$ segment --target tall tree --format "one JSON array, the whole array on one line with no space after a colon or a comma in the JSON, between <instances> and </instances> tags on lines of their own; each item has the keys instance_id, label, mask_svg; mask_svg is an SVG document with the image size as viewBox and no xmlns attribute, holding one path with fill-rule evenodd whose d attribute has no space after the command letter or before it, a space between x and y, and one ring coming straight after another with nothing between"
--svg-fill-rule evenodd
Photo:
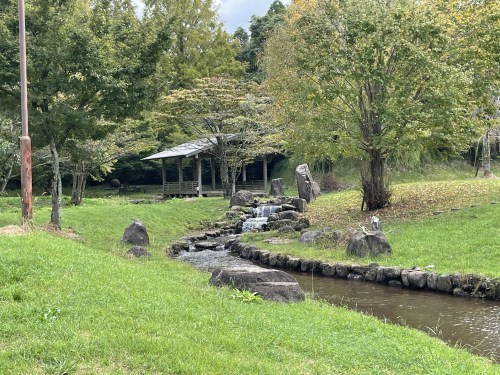
<instances>
[{"instance_id":1,"label":"tall tree","mask_svg":"<svg viewBox=\"0 0 500 375\"><path fill-rule=\"evenodd\" d=\"M230 78L220 76L196 80L194 88L188 89L175 90L163 98L162 103L161 122L168 124L172 124L183 128L188 138L204 138L213 143L215 151L214 155L220 164L220 175L225 197L233 196L235 182L243 165L248 163L259 155L265 155L276 151L278 146L268 137L273 133L273 128L269 114L270 99L261 86L252 82L242 83Z\"/></svg>"},{"instance_id":2,"label":"tall tree","mask_svg":"<svg viewBox=\"0 0 500 375\"><path fill-rule=\"evenodd\" d=\"M448 153L459 152L470 140L473 133L472 125L466 122L471 80L469 75L452 65L448 59L452 41L447 31L446 19L435 9L426 8L423 3L408 0L381 2L377 0L318 0L316 1L293 1L287 23L273 35L266 48L265 65L269 78L268 85L276 98L276 113L288 132L287 143L297 154L337 157L345 154L359 160L363 200L369 211L388 206L390 197L385 168L387 157L433 148Z\"/></svg>"},{"instance_id":3,"label":"tall tree","mask_svg":"<svg viewBox=\"0 0 500 375\"><path fill-rule=\"evenodd\" d=\"M166 24L170 25L171 33L171 48L162 57L158 78L165 83L164 90L190 87L194 79L224 74L235 77L241 76L244 72L244 66L236 60L238 44L230 35L225 32L215 10L213 0L145 0L145 22L154 28Z\"/></svg>"},{"instance_id":4,"label":"tall tree","mask_svg":"<svg viewBox=\"0 0 500 375\"><path fill-rule=\"evenodd\" d=\"M51 223L60 229L61 223L61 208L62 188L60 164L67 140L81 142L101 138L114 129L114 123L139 111L147 100L147 87L142 82L156 70L156 61L162 41L155 35L142 40L137 21L130 0L112 0L100 2L87 0L69 0L65 1L33 0L27 10L27 30L30 119L34 145L40 147L48 145L52 156L52 202ZM4 37L0 42L2 67L12 68L17 64L3 63L17 60L11 47L17 37L17 28L14 22L0 18L0 31ZM18 97L19 93L14 71L8 69L8 74L2 72L3 81L0 85L2 98ZM17 9L14 1L1 2L6 14L15 14Z\"/></svg>"},{"instance_id":5,"label":"tall tree","mask_svg":"<svg viewBox=\"0 0 500 375\"><path fill-rule=\"evenodd\" d=\"M274 0L265 15L261 16L253 15L251 19L249 29L250 35L241 27L237 29L233 35L235 39L239 40L240 44L240 49L237 59L247 64L246 70L248 78L258 82L262 82L264 78L263 72L259 65L259 60L263 54L266 40L276 26L280 25L283 22L286 8L280 0Z\"/></svg>"},{"instance_id":6,"label":"tall tree","mask_svg":"<svg viewBox=\"0 0 500 375\"><path fill-rule=\"evenodd\" d=\"M20 164L19 147L20 126L15 127L16 123L9 118L3 118L0 114L0 195L4 192L7 185L12 175L14 168Z\"/></svg>"}]
</instances>

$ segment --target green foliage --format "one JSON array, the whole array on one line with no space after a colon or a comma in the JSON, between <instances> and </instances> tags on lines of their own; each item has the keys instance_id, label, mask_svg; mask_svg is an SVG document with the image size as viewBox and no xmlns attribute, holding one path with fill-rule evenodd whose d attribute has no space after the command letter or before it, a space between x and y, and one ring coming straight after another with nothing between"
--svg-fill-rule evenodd
<instances>
[{"instance_id":1,"label":"green foliage","mask_svg":"<svg viewBox=\"0 0 500 375\"><path fill-rule=\"evenodd\" d=\"M412 1L389 2L320 0L288 21L268 42L264 62L269 77L268 84L276 100L276 113L280 123L286 124L287 145L295 153L307 159L335 159L341 156L356 158L359 162L365 201L370 209L382 207L388 203L384 168L386 158L433 149L438 149L449 154L455 154L463 150L473 138L475 125L469 119L474 107L471 92L471 74L448 59L453 45L441 13L434 9Z\"/></svg>"},{"instance_id":2,"label":"green foliage","mask_svg":"<svg viewBox=\"0 0 500 375\"><path fill-rule=\"evenodd\" d=\"M275 0L270 6L267 12L264 16L253 15L251 19L249 29L250 35L240 26L233 35L240 43L240 49L237 56L237 59L247 64L246 68L247 78L261 83L264 79L264 74L260 66L260 60L264 51L264 47L267 39L274 29L283 22L286 9L281 1Z\"/></svg>"},{"instance_id":3,"label":"green foliage","mask_svg":"<svg viewBox=\"0 0 500 375\"><path fill-rule=\"evenodd\" d=\"M214 156L220 163L221 179L226 196L232 195L232 187L243 165L248 163L258 156L269 154L278 151L279 145L270 138L274 133L273 124L269 115L271 100L261 85L254 82L242 82L222 76L194 80L194 88L188 89L173 90L168 96L163 97L157 122L166 124L169 132L168 137L172 143L181 143L181 139L205 138L215 146Z\"/></svg>"},{"instance_id":4,"label":"green foliage","mask_svg":"<svg viewBox=\"0 0 500 375\"><path fill-rule=\"evenodd\" d=\"M251 292L247 290L242 290L234 289L233 291L232 298L243 303L261 303L262 301L262 297L261 297L255 292Z\"/></svg>"},{"instance_id":5,"label":"green foliage","mask_svg":"<svg viewBox=\"0 0 500 375\"><path fill-rule=\"evenodd\" d=\"M212 0L145 0L145 8L144 21L153 29L166 24L170 25L171 35L170 34L171 48L163 54L157 72L156 79L159 84L163 85L164 93L169 89L175 89L191 87L194 79L224 74L234 77L240 77L244 72L244 66L235 59L238 45L223 29L222 25L218 19Z\"/></svg>"}]
</instances>

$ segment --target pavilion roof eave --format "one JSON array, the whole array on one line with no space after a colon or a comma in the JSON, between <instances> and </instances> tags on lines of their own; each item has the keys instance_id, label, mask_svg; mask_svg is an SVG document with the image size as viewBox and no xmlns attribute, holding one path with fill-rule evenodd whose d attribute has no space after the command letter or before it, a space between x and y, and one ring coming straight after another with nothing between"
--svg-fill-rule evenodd
<instances>
[{"instance_id":1,"label":"pavilion roof eave","mask_svg":"<svg viewBox=\"0 0 500 375\"><path fill-rule=\"evenodd\" d=\"M147 160L164 159L176 157L189 157L211 150L215 145L216 141L215 137L211 137L187 142L178 146L168 149L141 159L142 160ZM238 136L234 134L229 134L225 136L227 136L229 140L233 139Z\"/></svg>"}]
</instances>

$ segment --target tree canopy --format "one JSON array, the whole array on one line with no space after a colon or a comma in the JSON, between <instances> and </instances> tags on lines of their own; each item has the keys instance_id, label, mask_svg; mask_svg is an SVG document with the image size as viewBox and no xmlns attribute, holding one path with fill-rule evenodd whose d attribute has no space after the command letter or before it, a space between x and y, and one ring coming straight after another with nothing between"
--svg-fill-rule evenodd
<instances>
[{"instance_id":1,"label":"tree canopy","mask_svg":"<svg viewBox=\"0 0 500 375\"><path fill-rule=\"evenodd\" d=\"M221 166L221 179L226 196L231 196L234 192L234 184L242 166L252 161L255 157L275 152L278 146L269 138L273 132L273 128L269 112L271 100L261 86L253 82L242 82L228 77L220 76L195 80L194 88L175 90L162 99L161 111L157 114L163 123L170 124L171 129L178 128L178 134L185 139L205 138L213 142L216 150L214 154ZM179 143L182 138L176 139Z\"/></svg>"},{"instance_id":2,"label":"tree canopy","mask_svg":"<svg viewBox=\"0 0 500 375\"><path fill-rule=\"evenodd\" d=\"M268 42L265 58L265 68L269 77L268 85L276 100L276 113L280 121L286 126L288 146L299 155L316 157L325 156L336 158L342 155L354 157L359 161L364 201L370 210L381 208L389 203L390 194L386 180L385 165L387 158L432 148L448 153L463 151L475 130L469 120L472 109L471 94L472 77L470 73L449 59L454 43L448 31L448 19L438 10L410 0L383 2L372 0L338 1L334 0L294 1L285 25L278 30Z\"/></svg>"}]
</instances>

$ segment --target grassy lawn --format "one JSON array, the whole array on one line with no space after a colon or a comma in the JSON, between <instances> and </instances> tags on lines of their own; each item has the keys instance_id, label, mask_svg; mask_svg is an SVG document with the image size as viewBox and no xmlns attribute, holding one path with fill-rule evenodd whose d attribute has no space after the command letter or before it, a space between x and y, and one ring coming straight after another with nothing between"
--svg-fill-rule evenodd
<instances>
[{"instance_id":1,"label":"grassy lawn","mask_svg":"<svg viewBox=\"0 0 500 375\"><path fill-rule=\"evenodd\" d=\"M83 207L65 207L63 214L64 235L58 235L39 229L27 234L0 235L0 374L98 374L140 373L147 374L326 374L396 374L400 373L439 374L499 374L500 367L459 349L451 348L439 341L413 329L385 324L371 317L315 301L289 305L267 302L256 304L246 304L233 299L231 290L211 288L208 284L209 275L165 256L164 251L168 243L198 226L201 221L218 219L226 208L227 200L205 199L173 200L162 203L133 205L122 199L88 199ZM153 255L149 260L131 259L125 255L126 248L119 243L123 230L133 218L142 219L147 226L152 242L150 249ZM0 227L18 223L21 215L17 198L0 198ZM40 226L48 221L49 211L47 198L39 198L36 203L35 225Z\"/></svg>"},{"instance_id":2,"label":"grassy lawn","mask_svg":"<svg viewBox=\"0 0 500 375\"><path fill-rule=\"evenodd\" d=\"M433 272L442 273L474 273L496 277L500 277L500 206L500 180L460 180L439 182L420 182L395 185L393 189L393 203L391 207L373 213L361 212L359 205L359 193L353 190L322 195L308 207L307 215L314 229L329 228L342 230L364 226L369 228L370 216L374 214L381 218L385 232L393 248L393 254L374 258L363 258L347 257L344 243L337 244L327 239L318 245L310 245L298 243L299 234L291 234L292 243L272 245L264 242L267 238L277 236L277 232L271 232L245 235L245 241L253 243L260 248L293 256L335 262L341 261L366 264L373 261L383 265L394 265L405 267L417 266L423 268L429 265L434 265ZM438 215L432 215L437 210L444 212Z\"/></svg>"}]
</instances>

